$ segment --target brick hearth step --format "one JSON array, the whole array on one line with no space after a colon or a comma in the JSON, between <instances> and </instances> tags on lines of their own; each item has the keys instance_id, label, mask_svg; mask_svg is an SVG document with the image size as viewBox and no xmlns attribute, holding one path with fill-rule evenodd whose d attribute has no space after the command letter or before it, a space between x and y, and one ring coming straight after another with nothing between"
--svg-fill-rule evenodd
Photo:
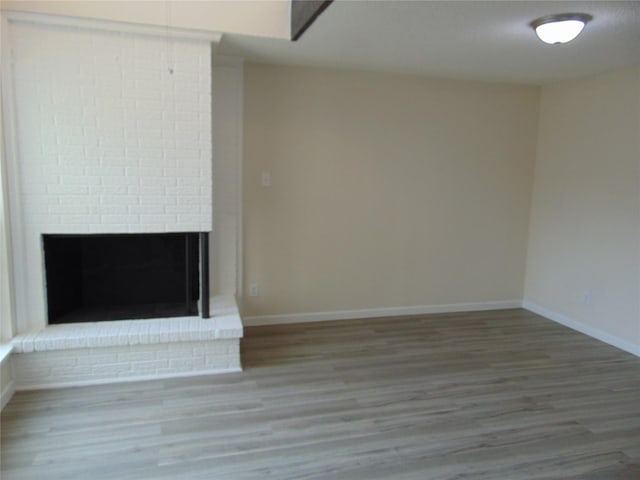
<instances>
[{"instance_id":1,"label":"brick hearth step","mask_svg":"<svg viewBox=\"0 0 640 480\"><path fill-rule=\"evenodd\" d=\"M217 297L211 300L212 317L207 319L196 317L182 317L52 325L39 330L19 335L12 340L14 373L19 390L106 383L241 371L239 341L243 334L242 324L234 299Z\"/></svg>"}]
</instances>

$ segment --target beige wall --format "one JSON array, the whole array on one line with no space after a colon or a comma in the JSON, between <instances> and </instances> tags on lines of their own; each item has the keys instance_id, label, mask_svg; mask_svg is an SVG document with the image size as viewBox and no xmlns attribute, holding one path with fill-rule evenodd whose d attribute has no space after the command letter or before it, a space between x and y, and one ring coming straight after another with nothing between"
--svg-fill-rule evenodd
<instances>
[{"instance_id":1,"label":"beige wall","mask_svg":"<svg viewBox=\"0 0 640 480\"><path fill-rule=\"evenodd\" d=\"M550 310L597 331L640 346L640 272L640 68L636 67L576 81L556 84L542 88L538 148L531 219L525 297L526 301Z\"/></svg>"},{"instance_id":2,"label":"beige wall","mask_svg":"<svg viewBox=\"0 0 640 480\"><path fill-rule=\"evenodd\" d=\"M539 92L538 88L428 79L418 77L250 64L245 67L244 156L244 315L260 315L515 300L522 299L529 209L535 149ZM260 297L246 297L250 282L258 282ZM261 173L271 172L272 187L261 187Z\"/></svg>"},{"instance_id":3,"label":"beige wall","mask_svg":"<svg viewBox=\"0 0 640 480\"><path fill-rule=\"evenodd\" d=\"M129 0L120 1L106 0L72 0L60 1L2 0L0 5L3 10L23 11L113 21L125 22L213 31L224 33L236 33L259 36L285 38L290 38L290 25L289 0L223 0L209 1L187 0L155 0L151 1Z\"/></svg>"}]
</instances>

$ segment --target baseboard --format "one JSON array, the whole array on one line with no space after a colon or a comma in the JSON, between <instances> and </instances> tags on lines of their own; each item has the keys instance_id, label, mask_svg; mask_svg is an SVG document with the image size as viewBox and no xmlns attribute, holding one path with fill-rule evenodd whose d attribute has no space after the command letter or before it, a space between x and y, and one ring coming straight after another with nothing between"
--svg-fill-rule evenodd
<instances>
[{"instance_id":1,"label":"baseboard","mask_svg":"<svg viewBox=\"0 0 640 480\"><path fill-rule=\"evenodd\" d=\"M0 394L0 411L4 409L4 408L14 395L16 391L16 385L15 380L11 379L4 388Z\"/></svg>"},{"instance_id":2,"label":"baseboard","mask_svg":"<svg viewBox=\"0 0 640 480\"><path fill-rule=\"evenodd\" d=\"M505 301L483 302L434 305L425 305L367 309L335 311L292 314L253 316L243 317L243 326L260 326L282 324L301 323L368 318L402 316L445 313L522 308L522 300L507 300Z\"/></svg>"},{"instance_id":3,"label":"baseboard","mask_svg":"<svg viewBox=\"0 0 640 480\"><path fill-rule=\"evenodd\" d=\"M640 345L632 343L598 329L585 324L569 317L546 308L527 300L523 300L522 305L523 308L537 314L577 331L634 355L640 357Z\"/></svg>"},{"instance_id":4,"label":"baseboard","mask_svg":"<svg viewBox=\"0 0 640 480\"><path fill-rule=\"evenodd\" d=\"M141 375L129 377L107 378L101 379L58 382L53 383L20 385L14 388L14 391L26 391L50 389L79 387L104 385L159 380L205 376L242 372L242 368L233 367L226 369L216 369L175 373L145 375Z\"/></svg>"}]
</instances>

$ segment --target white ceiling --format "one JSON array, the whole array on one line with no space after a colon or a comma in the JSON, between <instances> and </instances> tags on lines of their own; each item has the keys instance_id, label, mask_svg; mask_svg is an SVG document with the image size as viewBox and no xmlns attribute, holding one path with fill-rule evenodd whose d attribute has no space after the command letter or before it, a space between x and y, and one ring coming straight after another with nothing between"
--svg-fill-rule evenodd
<instances>
[{"instance_id":1,"label":"white ceiling","mask_svg":"<svg viewBox=\"0 0 640 480\"><path fill-rule=\"evenodd\" d=\"M249 61L268 63L320 66L416 74L452 78L532 84L540 84L588 75L633 65L640 65L640 1L404 1L400 0L366 1L336 0L316 21L298 42L234 35L225 35L219 48L221 54L242 56ZM574 42L563 45L547 45L538 40L528 22L547 14L577 12L592 14L594 18Z\"/></svg>"}]
</instances>

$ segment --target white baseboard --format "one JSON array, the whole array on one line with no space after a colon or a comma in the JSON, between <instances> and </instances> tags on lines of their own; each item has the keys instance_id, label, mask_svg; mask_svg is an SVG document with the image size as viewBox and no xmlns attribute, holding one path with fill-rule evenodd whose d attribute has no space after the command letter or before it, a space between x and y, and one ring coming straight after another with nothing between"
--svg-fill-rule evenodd
<instances>
[{"instance_id":1,"label":"white baseboard","mask_svg":"<svg viewBox=\"0 0 640 480\"><path fill-rule=\"evenodd\" d=\"M640 345L638 345L620 338L571 318L563 314L558 313L536 304L525 299L522 303L523 308L537 314L601 341L632 354L640 357Z\"/></svg>"},{"instance_id":2,"label":"white baseboard","mask_svg":"<svg viewBox=\"0 0 640 480\"><path fill-rule=\"evenodd\" d=\"M3 410L6 405L12 398L16 391L16 386L15 382L12 378L4 388L0 394L0 411Z\"/></svg>"},{"instance_id":3,"label":"white baseboard","mask_svg":"<svg viewBox=\"0 0 640 480\"><path fill-rule=\"evenodd\" d=\"M507 300L505 301L483 302L436 305L425 305L367 309L335 311L292 314L252 316L243 317L243 326L260 326L282 324L301 323L368 318L402 316L445 313L522 308L522 300Z\"/></svg>"},{"instance_id":4,"label":"white baseboard","mask_svg":"<svg viewBox=\"0 0 640 480\"><path fill-rule=\"evenodd\" d=\"M108 378L91 380L85 380L37 384L21 385L14 387L14 391L26 391L50 389L80 387L106 385L118 383L125 383L149 381L179 378L183 378L214 375L229 373L238 373L243 371L241 367L233 367L226 369L214 369L208 370L161 374L141 375L129 377Z\"/></svg>"}]
</instances>

